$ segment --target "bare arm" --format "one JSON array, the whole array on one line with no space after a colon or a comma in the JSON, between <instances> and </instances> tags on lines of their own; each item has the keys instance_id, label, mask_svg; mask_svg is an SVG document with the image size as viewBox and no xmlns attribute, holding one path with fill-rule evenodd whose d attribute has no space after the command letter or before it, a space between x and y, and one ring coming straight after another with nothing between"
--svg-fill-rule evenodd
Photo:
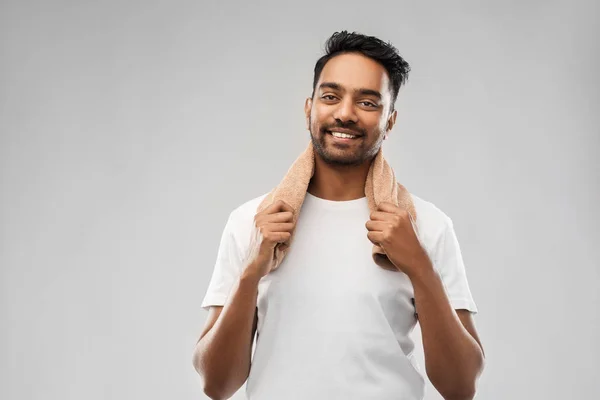
<instances>
[{"instance_id":1,"label":"bare arm","mask_svg":"<svg viewBox=\"0 0 600 400\"><path fill-rule=\"evenodd\" d=\"M229 398L241 387L248 377L250 370L252 345L257 326L257 309L258 285L261 279L273 269L279 261L275 255L276 246L284 247L295 225L293 218L293 208L279 199L262 211L256 214L254 219L257 236L250 246L249 261L233 286L223 307L212 308L203 333L196 345L193 358L194 367L204 381L204 392L214 400Z\"/></svg>"},{"instance_id":2,"label":"bare arm","mask_svg":"<svg viewBox=\"0 0 600 400\"><path fill-rule=\"evenodd\" d=\"M226 303L223 307L211 307L209 315L203 332L195 348L193 359L194 367L203 379L205 394L213 399L226 399L230 397L241 387L248 377L250 369L252 344L257 324L256 306L259 277L249 271L241 275L233 287Z\"/></svg>"},{"instance_id":3,"label":"bare arm","mask_svg":"<svg viewBox=\"0 0 600 400\"><path fill-rule=\"evenodd\" d=\"M472 320L470 313L464 309L456 311L451 307L440 278L431 266L421 268L422 273L412 278L418 317L421 327L427 375L434 386L446 400L469 400L474 397L476 390L476 382L484 367L484 353Z\"/></svg>"}]
</instances>

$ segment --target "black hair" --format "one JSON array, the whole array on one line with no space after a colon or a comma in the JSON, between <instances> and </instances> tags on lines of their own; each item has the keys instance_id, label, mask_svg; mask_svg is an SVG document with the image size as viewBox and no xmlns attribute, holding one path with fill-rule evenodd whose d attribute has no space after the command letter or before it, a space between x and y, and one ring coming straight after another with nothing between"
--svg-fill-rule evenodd
<instances>
[{"instance_id":1,"label":"black hair","mask_svg":"<svg viewBox=\"0 0 600 400\"><path fill-rule=\"evenodd\" d=\"M410 70L410 66L399 54L397 49L390 43L386 43L374 36L369 36L355 32L349 33L345 30L340 32L336 32L326 41L325 48L325 54L317 61L314 69L313 90L311 97L314 97L316 86L323 68L330 59L338 55L346 53L360 53L380 63L386 70L390 78L392 93L391 110L393 110L401 85L407 81Z\"/></svg>"}]
</instances>

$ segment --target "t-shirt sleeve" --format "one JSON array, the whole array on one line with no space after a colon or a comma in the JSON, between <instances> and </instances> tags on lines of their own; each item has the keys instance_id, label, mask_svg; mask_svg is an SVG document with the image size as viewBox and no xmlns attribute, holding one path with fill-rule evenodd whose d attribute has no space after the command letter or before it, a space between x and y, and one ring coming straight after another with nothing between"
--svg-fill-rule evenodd
<instances>
[{"instance_id":1,"label":"t-shirt sleeve","mask_svg":"<svg viewBox=\"0 0 600 400\"><path fill-rule=\"evenodd\" d=\"M458 240L455 232L452 220L447 216L445 226L436 246L434 253L434 265L440 276L444 286L451 305L455 309L466 309L473 313L477 313L478 311L470 290L467 278L466 271Z\"/></svg>"},{"instance_id":2,"label":"t-shirt sleeve","mask_svg":"<svg viewBox=\"0 0 600 400\"><path fill-rule=\"evenodd\" d=\"M236 223L234 213L231 213L223 230L211 279L203 300L200 306L208 311L210 306L223 306L233 285L243 270L243 260L239 245L236 239Z\"/></svg>"}]
</instances>

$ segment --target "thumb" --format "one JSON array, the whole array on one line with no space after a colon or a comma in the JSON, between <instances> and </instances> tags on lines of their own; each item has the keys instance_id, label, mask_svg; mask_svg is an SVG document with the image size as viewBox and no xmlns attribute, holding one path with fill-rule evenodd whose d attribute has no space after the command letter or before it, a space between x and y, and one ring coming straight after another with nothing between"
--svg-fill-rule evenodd
<instances>
[{"instance_id":1,"label":"thumb","mask_svg":"<svg viewBox=\"0 0 600 400\"><path fill-rule=\"evenodd\" d=\"M278 244L276 247L278 250L283 252L287 250L289 248L289 244L279 243Z\"/></svg>"}]
</instances>

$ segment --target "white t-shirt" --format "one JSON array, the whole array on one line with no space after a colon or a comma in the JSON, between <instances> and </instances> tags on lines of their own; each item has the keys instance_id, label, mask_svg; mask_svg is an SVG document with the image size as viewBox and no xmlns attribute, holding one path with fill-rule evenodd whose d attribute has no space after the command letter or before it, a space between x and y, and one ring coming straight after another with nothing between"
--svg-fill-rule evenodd
<instances>
[{"instance_id":1,"label":"white t-shirt","mask_svg":"<svg viewBox=\"0 0 600 400\"><path fill-rule=\"evenodd\" d=\"M424 378L419 371L413 356L414 343L410 335L417 321L411 300L414 296L410 280L404 273L385 270L374 263L372 256L373 243L368 240L365 224L370 215L366 197L348 201L332 201L319 198L307 193L297 222L294 238L286 256L279 267L260 280L258 291L258 333L245 392L249 400L320 400L387 399L420 400L424 395ZM468 284L462 257L451 219L434 205L411 194L416 209L419 238L440 275L452 307L477 312ZM243 204L231 212L223 232L213 273L202 307L225 304L230 289L243 268L249 245L257 207L266 194Z\"/></svg>"}]
</instances>

